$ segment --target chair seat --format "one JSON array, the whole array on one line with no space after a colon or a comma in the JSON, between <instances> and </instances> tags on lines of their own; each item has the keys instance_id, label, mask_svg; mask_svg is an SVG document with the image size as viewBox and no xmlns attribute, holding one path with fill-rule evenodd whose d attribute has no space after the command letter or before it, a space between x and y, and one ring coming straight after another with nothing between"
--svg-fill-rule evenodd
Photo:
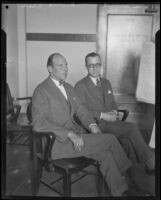
<instances>
[{"instance_id":1,"label":"chair seat","mask_svg":"<svg viewBox=\"0 0 161 200\"><path fill-rule=\"evenodd\" d=\"M26 131L28 132L31 128L31 126L29 125L20 125L16 123L11 123L7 122L7 131L10 132L22 132L20 131L25 132L23 131L27 132Z\"/></svg>"},{"instance_id":2,"label":"chair seat","mask_svg":"<svg viewBox=\"0 0 161 200\"><path fill-rule=\"evenodd\" d=\"M50 165L53 165L53 167L57 167L62 169L65 170L65 171L74 169L75 171L85 167L89 165L95 164L96 162L95 160L81 156L83 157L71 158L64 158L52 160L50 163ZM36 155L40 158L39 159L43 160L43 158L42 154L38 154Z\"/></svg>"},{"instance_id":3,"label":"chair seat","mask_svg":"<svg viewBox=\"0 0 161 200\"><path fill-rule=\"evenodd\" d=\"M84 157L78 157L76 158L69 158L57 159L53 161L55 167L56 166L57 166L66 170L70 170L74 169L76 170L82 168L91 164L94 164L96 161L95 160Z\"/></svg>"}]
</instances>

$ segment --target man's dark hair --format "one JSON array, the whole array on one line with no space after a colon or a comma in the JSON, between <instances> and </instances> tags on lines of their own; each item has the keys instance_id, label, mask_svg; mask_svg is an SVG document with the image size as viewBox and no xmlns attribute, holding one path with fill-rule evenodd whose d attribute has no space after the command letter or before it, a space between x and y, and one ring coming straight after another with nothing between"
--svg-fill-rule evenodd
<instances>
[{"instance_id":1,"label":"man's dark hair","mask_svg":"<svg viewBox=\"0 0 161 200\"><path fill-rule=\"evenodd\" d=\"M87 61L88 57L97 57L97 56L101 59L99 54L95 52L90 52L92 53L87 54L85 58L85 64L87 64Z\"/></svg>"},{"instance_id":2,"label":"man's dark hair","mask_svg":"<svg viewBox=\"0 0 161 200\"><path fill-rule=\"evenodd\" d=\"M48 58L47 63L47 67L50 66L52 66L53 62L51 61L53 61L53 57L58 56L63 56L59 53L53 53L55 54L51 54Z\"/></svg>"}]
</instances>

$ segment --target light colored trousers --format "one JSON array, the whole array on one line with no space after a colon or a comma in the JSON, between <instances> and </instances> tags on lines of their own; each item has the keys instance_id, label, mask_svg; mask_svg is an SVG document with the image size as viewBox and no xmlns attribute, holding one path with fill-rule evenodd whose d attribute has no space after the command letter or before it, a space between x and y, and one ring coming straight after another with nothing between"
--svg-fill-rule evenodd
<instances>
[{"instance_id":1,"label":"light colored trousers","mask_svg":"<svg viewBox=\"0 0 161 200\"><path fill-rule=\"evenodd\" d=\"M102 173L111 192L112 196L121 196L123 192L127 190L128 188L125 179L123 175L128 168L132 166L131 162L127 157L122 148L120 144L115 136L110 134L82 134L82 135L84 142L84 146L79 153L76 149L70 157L74 157L83 156L90 158L92 158L100 162L100 169Z\"/></svg>"}]
</instances>

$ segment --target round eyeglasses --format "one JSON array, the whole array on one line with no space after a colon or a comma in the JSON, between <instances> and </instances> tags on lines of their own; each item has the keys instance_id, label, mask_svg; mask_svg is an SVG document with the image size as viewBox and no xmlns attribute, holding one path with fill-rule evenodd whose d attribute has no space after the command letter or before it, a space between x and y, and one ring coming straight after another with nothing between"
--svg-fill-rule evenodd
<instances>
[{"instance_id":1,"label":"round eyeglasses","mask_svg":"<svg viewBox=\"0 0 161 200\"><path fill-rule=\"evenodd\" d=\"M90 64L86 66L91 69L97 68L100 68L101 67L101 63L97 63L95 64Z\"/></svg>"}]
</instances>

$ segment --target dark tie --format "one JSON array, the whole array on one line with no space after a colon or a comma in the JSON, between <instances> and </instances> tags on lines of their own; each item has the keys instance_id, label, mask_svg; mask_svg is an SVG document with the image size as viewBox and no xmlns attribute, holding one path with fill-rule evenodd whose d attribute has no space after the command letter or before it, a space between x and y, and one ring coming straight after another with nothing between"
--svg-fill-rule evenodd
<instances>
[{"instance_id":1,"label":"dark tie","mask_svg":"<svg viewBox=\"0 0 161 200\"><path fill-rule=\"evenodd\" d=\"M96 87L99 91L101 94L103 98L104 104L105 102L105 96L104 92L100 79L97 78L96 81Z\"/></svg>"},{"instance_id":2,"label":"dark tie","mask_svg":"<svg viewBox=\"0 0 161 200\"><path fill-rule=\"evenodd\" d=\"M64 81L62 80L59 81L59 86L64 85Z\"/></svg>"},{"instance_id":3,"label":"dark tie","mask_svg":"<svg viewBox=\"0 0 161 200\"><path fill-rule=\"evenodd\" d=\"M98 79L96 79L96 85L99 86L100 86L100 80Z\"/></svg>"}]
</instances>

